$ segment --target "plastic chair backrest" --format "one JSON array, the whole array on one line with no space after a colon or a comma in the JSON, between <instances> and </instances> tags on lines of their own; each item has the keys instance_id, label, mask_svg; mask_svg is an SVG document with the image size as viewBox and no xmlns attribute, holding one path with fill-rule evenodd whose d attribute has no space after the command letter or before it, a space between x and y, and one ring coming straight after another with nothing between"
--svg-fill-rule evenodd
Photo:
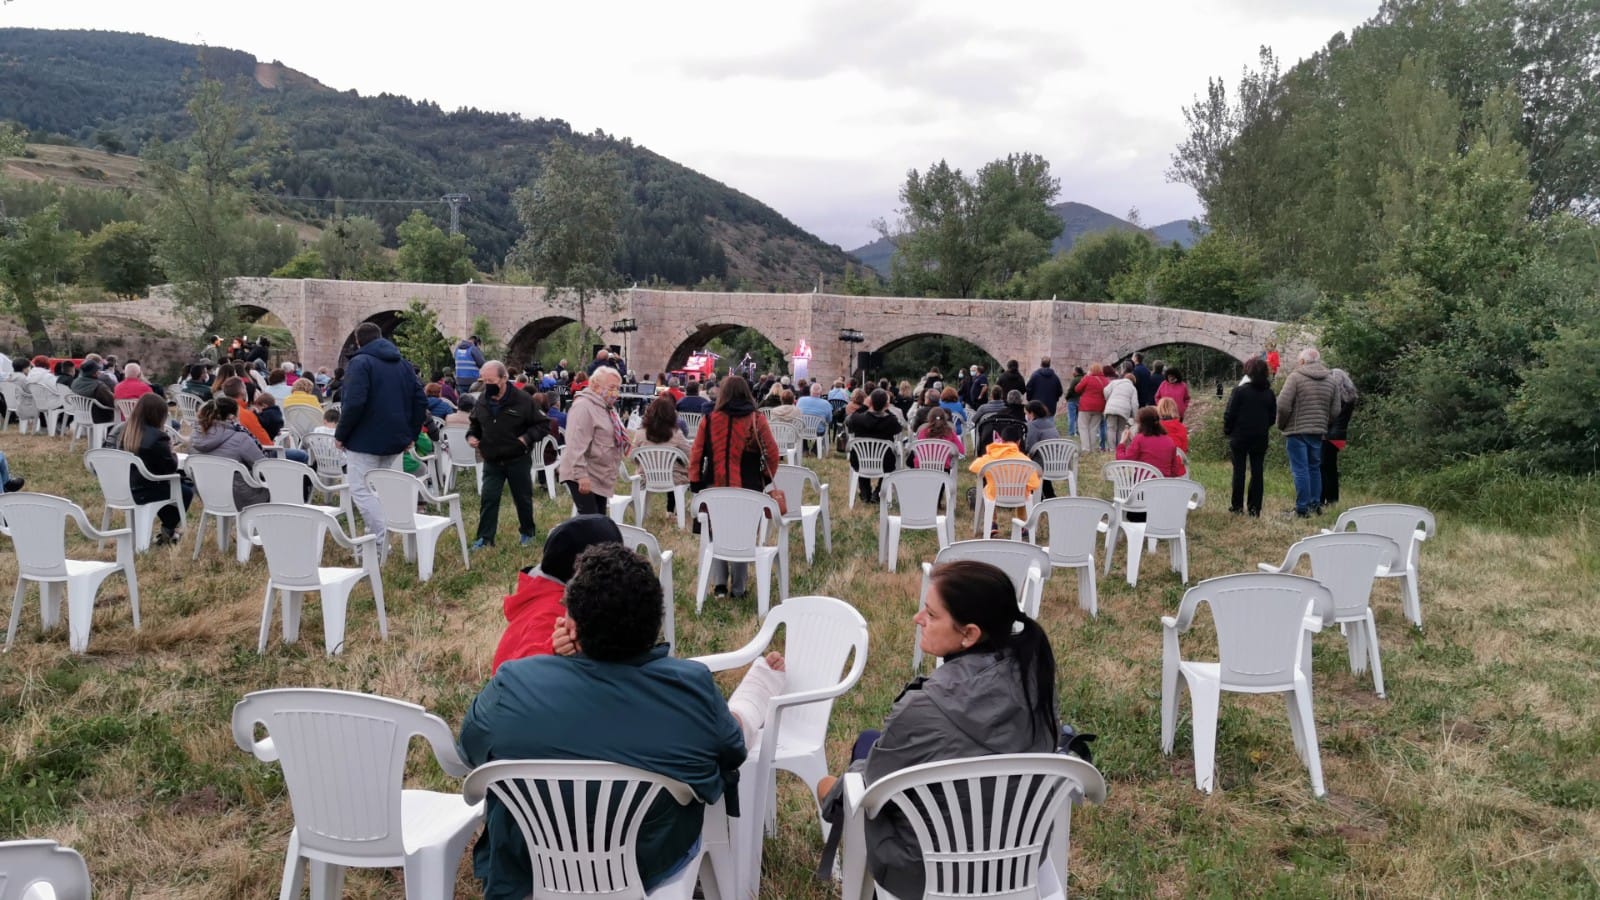
<instances>
[{"instance_id":1,"label":"plastic chair backrest","mask_svg":"<svg viewBox=\"0 0 1600 900\"><path fill-rule=\"evenodd\" d=\"M86 423L91 421L94 408L102 405L90 398L71 392L62 395L63 404L75 419L80 419Z\"/></svg>"},{"instance_id":2,"label":"plastic chair backrest","mask_svg":"<svg viewBox=\"0 0 1600 900\"><path fill-rule=\"evenodd\" d=\"M1077 472L1080 452L1079 444L1075 440L1059 439L1047 439L1036 444L1028 455L1040 464L1044 478L1051 480L1063 479Z\"/></svg>"},{"instance_id":3,"label":"plastic chair backrest","mask_svg":"<svg viewBox=\"0 0 1600 900\"><path fill-rule=\"evenodd\" d=\"M365 476L368 489L378 498L386 528L408 533L416 529L416 515L420 494L424 486L420 479L402 471L391 469L374 469L368 471Z\"/></svg>"},{"instance_id":4,"label":"plastic chair backrest","mask_svg":"<svg viewBox=\"0 0 1600 900\"><path fill-rule=\"evenodd\" d=\"M604 896L624 900L646 897L634 850L647 812L663 790L682 806L697 801L689 785L644 770L607 762L551 760L513 760L486 763L469 774L462 790L468 802L474 804L490 794L499 799L518 826L533 862L534 881L532 897L536 900L567 895Z\"/></svg>"},{"instance_id":5,"label":"plastic chair backrest","mask_svg":"<svg viewBox=\"0 0 1600 900\"><path fill-rule=\"evenodd\" d=\"M643 474L644 484L647 491L665 492L675 490L674 469L678 463L687 466L688 457L681 449L661 446L642 446L631 452L630 457L638 466Z\"/></svg>"},{"instance_id":6,"label":"plastic chair backrest","mask_svg":"<svg viewBox=\"0 0 1600 900\"><path fill-rule=\"evenodd\" d=\"M1346 531L1353 527L1355 531L1382 535L1391 539L1402 549L1407 568L1416 568L1421 542L1433 536L1436 528L1434 515L1424 507L1402 504L1373 504L1350 509L1341 514L1332 530L1336 532Z\"/></svg>"},{"instance_id":7,"label":"plastic chair backrest","mask_svg":"<svg viewBox=\"0 0 1600 900\"><path fill-rule=\"evenodd\" d=\"M185 419L197 415L199 409L206 401L196 395L186 392L179 392L175 396L177 406Z\"/></svg>"},{"instance_id":8,"label":"plastic chair backrest","mask_svg":"<svg viewBox=\"0 0 1600 900\"><path fill-rule=\"evenodd\" d=\"M127 399L116 399L114 402L117 412L116 420L119 422L126 422L133 414L138 401L136 397Z\"/></svg>"},{"instance_id":9,"label":"plastic chair backrest","mask_svg":"<svg viewBox=\"0 0 1600 900\"><path fill-rule=\"evenodd\" d=\"M1050 572L1049 556L1042 548L1017 541L994 539L976 539L956 542L939 551L935 559L935 566L948 562L970 560L988 563L1002 569L1012 581L1020 602L1024 600L1023 594L1027 587L1027 578L1030 568L1035 568L1042 577Z\"/></svg>"},{"instance_id":10,"label":"plastic chair backrest","mask_svg":"<svg viewBox=\"0 0 1600 900\"><path fill-rule=\"evenodd\" d=\"M945 472L950 468L952 460L958 456L956 446L948 441L940 439L920 439L913 442L912 449L916 462L916 468L935 470Z\"/></svg>"},{"instance_id":11,"label":"plastic chair backrest","mask_svg":"<svg viewBox=\"0 0 1600 900\"><path fill-rule=\"evenodd\" d=\"M317 590L320 586L319 570L326 536L330 528L338 529L337 521L326 512L296 503L273 502L250 506L240 512L239 530L248 539L259 539L264 551L272 581L281 588Z\"/></svg>"},{"instance_id":12,"label":"plastic chair backrest","mask_svg":"<svg viewBox=\"0 0 1600 900\"><path fill-rule=\"evenodd\" d=\"M662 552L659 541L653 534L643 528L623 524L618 526L621 531L624 545L637 551L641 548L653 567L660 567L662 560Z\"/></svg>"},{"instance_id":13,"label":"plastic chair backrest","mask_svg":"<svg viewBox=\"0 0 1600 900\"><path fill-rule=\"evenodd\" d=\"M741 488L710 488L695 495L693 511L697 513L703 509L709 517L712 545L715 550L749 556L759 545L760 524L767 518L777 519L781 516L776 503L768 494Z\"/></svg>"},{"instance_id":14,"label":"plastic chair backrest","mask_svg":"<svg viewBox=\"0 0 1600 900\"><path fill-rule=\"evenodd\" d=\"M208 510L226 515L238 514L238 510L234 503L233 488L236 477L242 478L247 484L254 484L255 480L248 469L240 462L224 457L195 454L188 457L184 463L202 503Z\"/></svg>"},{"instance_id":15,"label":"plastic chair backrest","mask_svg":"<svg viewBox=\"0 0 1600 900\"><path fill-rule=\"evenodd\" d=\"M700 413L682 412L677 413L679 421L684 424L689 440L693 441L704 416Z\"/></svg>"},{"instance_id":16,"label":"plastic chair backrest","mask_svg":"<svg viewBox=\"0 0 1600 900\"><path fill-rule=\"evenodd\" d=\"M302 440L314 430L322 425L323 419L321 410L307 405L296 404L288 406L284 409L284 428L293 433L298 439Z\"/></svg>"},{"instance_id":17,"label":"plastic chair backrest","mask_svg":"<svg viewBox=\"0 0 1600 900\"><path fill-rule=\"evenodd\" d=\"M1057 563L1080 562L1090 560L1097 548L1100 523L1108 523L1114 511L1111 504L1098 498L1078 497L1058 497L1039 502L1030 518L1030 527L1037 527L1038 520L1042 519L1048 524L1048 553L1052 561Z\"/></svg>"},{"instance_id":18,"label":"plastic chair backrest","mask_svg":"<svg viewBox=\"0 0 1600 900\"><path fill-rule=\"evenodd\" d=\"M1185 478L1158 478L1145 480L1134 487L1128 502L1128 508L1145 510L1147 516L1146 527L1148 536L1159 537L1166 535L1175 536L1186 527L1187 516L1192 506L1196 508L1204 503L1205 490L1202 484Z\"/></svg>"},{"instance_id":19,"label":"plastic chair backrest","mask_svg":"<svg viewBox=\"0 0 1600 900\"><path fill-rule=\"evenodd\" d=\"M91 900L91 884L86 864L80 854L51 840L17 840L0 842L0 900L22 900L40 895L29 890L39 885L48 885L54 900Z\"/></svg>"},{"instance_id":20,"label":"plastic chair backrest","mask_svg":"<svg viewBox=\"0 0 1600 900\"><path fill-rule=\"evenodd\" d=\"M31 383L26 385L28 395L37 411L46 411L62 407L64 403L61 394L52 388L42 383Z\"/></svg>"},{"instance_id":21,"label":"plastic chair backrest","mask_svg":"<svg viewBox=\"0 0 1600 900\"><path fill-rule=\"evenodd\" d=\"M899 809L916 835L923 859L926 898L1004 897L1040 897L1037 881L1047 851L1066 853L1072 795L1076 789L1092 802L1104 801L1105 779L1089 762L1060 754L1011 754L927 763L900 770L875 782L863 795L861 809L869 818L876 818L890 803Z\"/></svg>"},{"instance_id":22,"label":"plastic chair backrest","mask_svg":"<svg viewBox=\"0 0 1600 900\"><path fill-rule=\"evenodd\" d=\"M903 526L927 528L934 527L937 521L941 495L950 485L949 477L940 470L931 469L901 469L886 475L881 486L881 508L888 511L892 504L897 503Z\"/></svg>"},{"instance_id":23,"label":"plastic chair backrest","mask_svg":"<svg viewBox=\"0 0 1600 900\"><path fill-rule=\"evenodd\" d=\"M81 508L64 498L34 492L0 493L0 529L12 538L20 574L30 578L62 579L66 577L66 519L72 517L86 525L87 519Z\"/></svg>"},{"instance_id":24,"label":"plastic chair backrest","mask_svg":"<svg viewBox=\"0 0 1600 900\"><path fill-rule=\"evenodd\" d=\"M136 505L132 492L132 474L140 459L136 455L119 449L102 448L86 451L84 458L85 467L96 476L107 505L116 508L126 508Z\"/></svg>"},{"instance_id":25,"label":"plastic chair backrest","mask_svg":"<svg viewBox=\"0 0 1600 900\"><path fill-rule=\"evenodd\" d=\"M413 703L361 693L321 689L291 688L248 693L234 708L231 725L238 746L263 760L280 762L302 850L373 860L403 857L401 804L404 769L411 737L422 734L432 742L451 741L446 723ZM263 747L254 737L257 726L265 726L271 747Z\"/></svg>"},{"instance_id":26,"label":"plastic chair backrest","mask_svg":"<svg viewBox=\"0 0 1600 900\"><path fill-rule=\"evenodd\" d=\"M860 477L881 477L884 473L885 456L897 456L897 448L895 443L889 440L873 438L852 438L849 444L849 452L855 456L854 470Z\"/></svg>"},{"instance_id":27,"label":"plastic chair backrest","mask_svg":"<svg viewBox=\"0 0 1600 900\"><path fill-rule=\"evenodd\" d=\"M1228 687L1271 690L1292 684L1299 665L1303 645L1304 619L1315 610L1331 607L1333 597L1327 588L1311 578L1279 573L1244 573L1208 579L1187 590L1180 604L1178 616L1179 628L1187 628L1200 602L1209 604L1216 631L1222 684Z\"/></svg>"},{"instance_id":28,"label":"plastic chair backrest","mask_svg":"<svg viewBox=\"0 0 1600 900\"><path fill-rule=\"evenodd\" d=\"M784 492L790 511L784 515L786 519L795 520L801 518L801 507L804 502L804 488L809 485L820 501L822 485L818 474L806 466L780 464L773 476L774 487Z\"/></svg>"},{"instance_id":29,"label":"plastic chair backrest","mask_svg":"<svg viewBox=\"0 0 1600 900\"><path fill-rule=\"evenodd\" d=\"M310 466L291 460L267 457L257 461L253 467L254 474L267 487L272 503L300 504L304 502L306 481L315 474Z\"/></svg>"},{"instance_id":30,"label":"plastic chair backrest","mask_svg":"<svg viewBox=\"0 0 1600 900\"><path fill-rule=\"evenodd\" d=\"M779 626L784 628L785 685L782 693L789 695L853 685L860 678L867 660L869 633L867 622L855 608L840 599L823 596L792 597L773 607L761 628L769 646ZM833 700L796 706L785 710L782 726L783 733L801 744L820 744L826 736Z\"/></svg>"},{"instance_id":31,"label":"plastic chair backrest","mask_svg":"<svg viewBox=\"0 0 1600 900\"><path fill-rule=\"evenodd\" d=\"M774 421L769 423L776 443L781 451L787 451L798 447L800 440L799 430L791 423L778 421Z\"/></svg>"},{"instance_id":32,"label":"plastic chair backrest","mask_svg":"<svg viewBox=\"0 0 1600 900\"><path fill-rule=\"evenodd\" d=\"M1311 576L1330 590L1332 608L1318 608L1315 612L1326 619L1341 619L1363 616L1368 608L1377 569L1390 566L1402 557L1402 551L1394 541L1384 535L1361 532L1343 532L1317 535L1303 539L1290 547L1286 559L1291 568L1301 555L1310 560Z\"/></svg>"},{"instance_id":33,"label":"plastic chair backrest","mask_svg":"<svg viewBox=\"0 0 1600 900\"><path fill-rule=\"evenodd\" d=\"M803 414L801 418L807 435L820 435L825 434L829 419L819 415L807 414Z\"/></svg>"},{"instance_id":34,"label":"plastic chair backrest","mask_svg":"<svg viewBox=\"0 0 1600 900\"><path fill-rule=\"evenodd\" d=\"M341 482L345 479L339 452L334 435L313 433L305 436L303 443L306 450L310 455L320 476L326 481Z\"/></svg>"},{"instance_id":35,"label":"plastic chair backrest","mask_svg":"<svg viewBox=\"0 0 1600 900\"><path fill-rule=\"evenodd\" d=\"M1103 477L1113 484L1113 501L1127 501L1134 485L1144 480L1164 477L1162 472L1151 464L1134 461L1113 461L1105 464L1103 468Z\"/></svg>"},{"instance_id":36,"label":"plastic chair backrest","mask_svg":"<svg viewBox=\"0 0 1600 900\"><path fill-rule=\"evenodd\" d=\"M1040 467L1031 460L1005 459L988 462L981 467L978 474L978 481L985 486L992 484L995 488L995 496L992 502L997 506L1014 508L1026 506L1031 496L1028 486L1030 478L1040 474Z\"/></svg>"}]
</instances>

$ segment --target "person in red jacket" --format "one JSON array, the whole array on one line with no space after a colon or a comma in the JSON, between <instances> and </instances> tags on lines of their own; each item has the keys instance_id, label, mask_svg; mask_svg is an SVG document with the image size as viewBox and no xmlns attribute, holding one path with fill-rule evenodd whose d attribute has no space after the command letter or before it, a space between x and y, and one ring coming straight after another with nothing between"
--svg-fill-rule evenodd
<instances>
[{"instance_id":1,"label":"person in red jacket","mask_svg":"<svg viewBox=\"0 0 1600 900\"><path fill-rule=\"evenodd\" d=\"M584 515L567 520L551 530L545 542L543 556L539 566L519 571L515 592L504 597L503 606L508 624L498 644L492 665L492 672L509 660L552 653L552 637L557 620L565 616L564 591L574 572L578 556L589 547L606 543L623 543L619 527L608 516Z\"/></svg>"},{"instance_id":2,"label":"person in red jacket","mask_svg":"<svg viewBox=\"0 0 1600 900\"><path fill-rule=\"evenodd\" d=\"M1091 442L1101 441L1100 450L1105 449L1103 431L1105 403L1104 389L1109 382L1107 368L1090 365L1088 374L1078 381L1074 388L1078 395L1078 416L1077 429L1082 452L1087 453L1091 451Z\"/></svg>"},{"instance_id":3,"label":"person in red jacket","mask_svg":"<svg viewBox=\"0 0 1600 900\"><path fill-rule=\"evenodd\" d=\"M1138 409L1135 418L1135 427L1128 431L1124 441L1116 450L1117 459L1149 463L1157 468L1166 477L1178 477L1183 470L1177 456L1177 447L1163 428L1157 408L1148 406Z\"/></svg>"}]
</instances>

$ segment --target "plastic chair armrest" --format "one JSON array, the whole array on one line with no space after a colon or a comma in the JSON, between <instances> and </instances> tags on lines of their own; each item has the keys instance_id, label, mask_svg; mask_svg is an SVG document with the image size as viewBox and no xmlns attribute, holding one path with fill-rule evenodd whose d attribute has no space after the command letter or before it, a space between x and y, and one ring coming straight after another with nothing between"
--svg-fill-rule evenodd
<instances>
[{"instance_id":1,"label":"plastic chair armrest","mask_svg":"<svg viewBox=\"0 0 1600 900\"><path fill-rule=\"evenodd\" d=\"M1322 616L1312 615L1305 616L1303 622L1305 630L1311 632L1318 633L1323 629L1324 623Z\"/></svg>"},{"instance_id":2,"label":"plastic chair armrest","mask_svg":"<svg viewBox=\"0 0 1600 900\"><path fill-rule=\"evenodd\" d=\"M425 720L426 725L418 731L429 743L442 770L451 777L464 777L474 769L461 757L453 736L448 726L439 718L431 716Z\"/></svg>"},{"instance_id":3,"label":"plastic chair armrest","mask_svg":"<svg viewBox=\"0 0 1600 900\"><path fill-rule=\"evenodd\" d=\"M419 488L419 494L424 501L431 504L440 504L449 503L453 501L459 501L460 497L459 492L439 495L432 494L425 485Z\"/></svg>"},{"instance_id":4,"label":"plastic chair armrest","mask_svg":"<svg viewBox=\"0 0 1600 900\"><path fill-rule=\"evenodd\" d=\"M1281 567L1266 563L1258 563L1257 567L1259 571L1269 573L1279 573L1284 571Z\"/></svg>"},{"instance_id":5,"label":"plastic chair armrest","mask_svg":"<svg viewBox=\"0 0 1600 900\"><path fill-rule=\"evenodd\" d=\"M859 808L865 796L866 790L863 776L858 772L846 772L842 777L843 784L842 791L845 813L845 818L849 819Z\"/></svg>"},{"instance_id":6,"label":"plastic chair armrest","mask_svg":"<svg viewBox=\"0 0 1600 900\"><path fill-rule=\"evenodd\" d=\"M253 742L248 749L260 762L274 762L280 758L273 739L269 736Z\"/></svg>"},{"instance_id":7,"label":"plastic chair armrest","mask_svg":"<svg viewBox=\"0 0 1600 900\"><path fill-rule=\"evenodd\" d=\"M768 643L754 641L736 650L690 658L692 662L697 662L705 666L713 673L748 665L758 658Z\"/></svg>"},{"instance_id":8,"label":"plastic chair armrest","mask_svg":"<svg viewBox=\"0 0 1600 900\"><path fill-rule=\"evenodd\" d=\"M1012 520L1011 540L1020 540L1022 531L1025 529L1027 524L1025 520L1013 517Z\"/></svg>"}]
</instances>

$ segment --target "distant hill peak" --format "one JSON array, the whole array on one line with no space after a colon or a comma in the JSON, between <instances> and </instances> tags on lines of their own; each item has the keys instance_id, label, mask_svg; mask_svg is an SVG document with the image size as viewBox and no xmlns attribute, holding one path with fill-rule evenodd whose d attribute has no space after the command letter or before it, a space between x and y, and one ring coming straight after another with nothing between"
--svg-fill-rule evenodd
<instances>
[{"instance_id":1,"label":"distant hill peak","mask_svg":"<svg viewBox=\"0 0 1600 900\"><path fill-rule=\"evenodd\" d=\"M254 80L260 87L270 90L278 90L291 87L329 92L334 90L308 75L275 60L271 62L257 61L255 65Z\"/></svg>"}]
</instances>

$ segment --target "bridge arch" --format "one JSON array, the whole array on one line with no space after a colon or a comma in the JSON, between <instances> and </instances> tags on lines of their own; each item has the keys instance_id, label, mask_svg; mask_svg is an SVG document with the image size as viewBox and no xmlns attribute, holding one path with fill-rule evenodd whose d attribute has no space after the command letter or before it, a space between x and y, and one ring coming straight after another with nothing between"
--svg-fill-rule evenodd
<instances>
[{"instance_id":1,"label":"bridge arch","mask_svg":"<svg viewBox=\"0 0 1600 900\"><path fill-rule=\"evenodd\" d=\"M744 317L719 315L695 323L675 331L664 346L671 349L662 357L640 353L638 364L630 362L630 368L648 372L666 372L681 368L693 351L703 348L713 339L739 329L749 329L767 340L777 350L778 358L760 360L763 370L786 371L786 360L781 356L790 349L786 346L786 336L777 334L757 323L738 320ZM723 360L718 369L723 371L740 360ZM661 363L654 368L646 367L646 363L660 358Z\"/></svg>"},{"instance_id":2,"label":"bridge arch","mask_svg":"<svg viewBox=\"0 0 1600 900\"><path fill-rule=\"evenodd\" d=\"M960 364L979 363L988 364L992 372L996 363L1002 364L1009 358L1022 359L1025 345L1017 347L1001 346L1001 342L987 335L973 333L965 329L940 330L936 324L924 320L908 322L897 328L891 328L887 336L867 335L874 343L873 350L886 353L917 339L945 337L958 339L977 348L987 355L988 361L975 359Z\"/></svg>"},{"instance_id":3,"label":"bridge arch","mask_svg":"<svg viewBox=\"0 0 1600 900\"><path fill-rule=\"evenodd\" d=\"M577 322L576 318L563 314L551 314L527 321L517 328L505 344L504 360L509 366L518 367L526 366L534 361L534 356L539 344L563 327ZM547 366L553 365L557 360L538 360ZM587 360L580 360L577 364L586 364Z\"/></svg>"},{"instance_id":4,"label":"bridge arch","mask_svg":"<svg viewBox=\"0 0 1600 900\"><path fill-rule=\"evenodd\" d=\"M401 321L406 310L402 307L375 310L361 318L349 323L339 347L338 358L338 366L345 366L358 349L355 339L355 329L367 321L378 325L384 337L392 340L395 330ZM443 323L436 318L436 329L448 345L451 335L444 330Z\"/></svg>"}]
</instances>

